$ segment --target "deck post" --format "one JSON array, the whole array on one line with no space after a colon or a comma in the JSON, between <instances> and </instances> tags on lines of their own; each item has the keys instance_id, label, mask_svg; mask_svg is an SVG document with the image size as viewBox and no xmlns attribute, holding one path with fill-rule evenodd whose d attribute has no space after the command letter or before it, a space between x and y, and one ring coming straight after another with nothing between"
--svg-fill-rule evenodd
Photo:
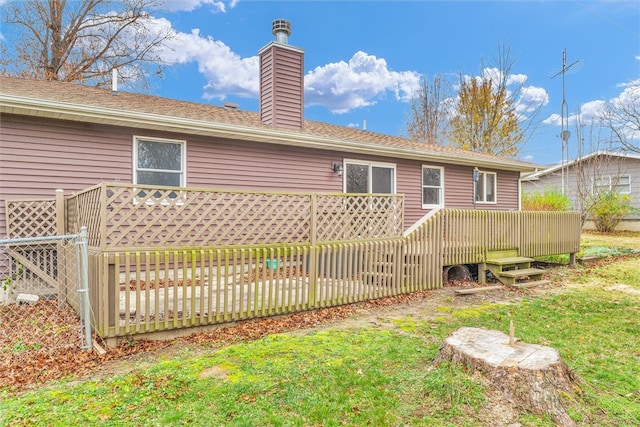
<instances>
[{"instance_id":1,"label":"deck post","mask_svg":"<svg viewBox=\"0 0 640 427\"><path fill-rule=\"evenodd\" d=\"M65 235L66 233L65 209L64 202L64 190L62 189L55 190L56 214L56 233L59 235Z\"/></svg>"},{"instance_id":2,"label":"deck post","mask_svg":"<svg viewBox=\"0 0 640 427\"><path fill-rule=\"evenodd\" d=\"M317 266L317 209L318 211L317 195L314 193L310 195L310 222L309 226L310 242L309 267L309 306L315 308L317 304L317 279L318 275Z\"/></svg>"},{"instance_id":3,"label":"deck post","mask_svg":"<svg viewBox=\"0 0 640 427\"><path fill-rule=\"evenodd\" d=\"M570 266L574 266L576 263L576 254L577 253L573 252L569 254L569 264Z\"/></svg>"},{"instance_id":4,"label":"deck post","mask_svg":"<svg viewBox=\"0 0 640 427\"><path fill-rule=\"evenodd\" d=\"M485 284L486 282L486 276L487 264L483 262L484 263L478 263L478 283L481 284Z\"/></svg>"},{"instance_id":5,"label":"deck post","mask_svg":"<svg viewBox=\"0 0 640 427\"><path fill-rule=\"evenodd\" d=\"M66 301L69 290L67 264L68 250L60 241L56 246L56 260L58 275L57 280L60 285L60 289L58 289L58 300L59 304ZM57 236L62 236L66 234L66 215L64 195L64 189L55 189L56 231Z\"/></svg>"}]
</instances>

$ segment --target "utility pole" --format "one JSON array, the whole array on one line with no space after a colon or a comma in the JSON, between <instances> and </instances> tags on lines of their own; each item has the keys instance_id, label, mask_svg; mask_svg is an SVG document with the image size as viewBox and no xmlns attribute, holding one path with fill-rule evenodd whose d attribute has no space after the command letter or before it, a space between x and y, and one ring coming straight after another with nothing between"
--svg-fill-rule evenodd
<instances>
[{"instance_id":1,"label":"utility pole","mask_svg":"<svg viewBox=\"0 0 640 427\"><path fill-rule=\"evenodd\" d=\"M568 105L566 101L565 82L565 75L569 69L578 63L578 60L567 66L566 61L567 57L566 48L563 50L562 69L551 78L554 78L560 75L562 76L562 90L561 123L562 130L560 134L562 150L561 175L562 183L562 194L566 196L565 181L565 177L566 175L568 181L568 170L567 165L569 154L568 143L571 133L568 129Z\"/></svg>"}]
</instances>

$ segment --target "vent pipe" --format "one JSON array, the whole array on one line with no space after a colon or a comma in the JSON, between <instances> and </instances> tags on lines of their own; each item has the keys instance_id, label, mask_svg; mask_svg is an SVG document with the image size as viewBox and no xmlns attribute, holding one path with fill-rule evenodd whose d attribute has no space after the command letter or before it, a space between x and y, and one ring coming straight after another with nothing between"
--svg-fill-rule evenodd
<instances>
[{"instance_id":1,"label":"vent pipe","mask_svg":"<svg viewBox=\"0 0 640 427\"><path fill-rule=\"evenodd\" d=\"M118 82L117 80L118 76L117 69L113 68L115 69L112 69L112 93L113 95L117 95L118 93Z\"/></svg>"},{"instance_id":2,"label":"vent pipe","mask_svg":"<svg viewBox=\"0 0 640 427\"><path fill-rule=\"evenodd\" d=\"M282 19L275 19L272 24L272 32L276 37L276 42L283 44L288 44L288 37L291 33L291 26L289 21Z\"/></svg>"}]
</instances>

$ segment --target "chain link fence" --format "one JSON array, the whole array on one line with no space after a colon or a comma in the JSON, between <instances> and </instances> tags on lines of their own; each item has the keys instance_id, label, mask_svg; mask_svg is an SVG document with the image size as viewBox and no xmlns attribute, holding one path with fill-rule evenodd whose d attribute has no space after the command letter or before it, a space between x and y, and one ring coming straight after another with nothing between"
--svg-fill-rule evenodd
<instances>
[{"instance_id":1,"label":"chain link fence","mask_svg":"<svg viewBox=\"0 0 640 427\"><path fill-rule=\"evenodd\" d=\"M12 239L0 240L0 376L11 375L16 370L37 366L45 361L55 359L59 354L92 349L88 289L87 250L86 229L79 234L36 238Z\"/></svg>"}]
</instances>

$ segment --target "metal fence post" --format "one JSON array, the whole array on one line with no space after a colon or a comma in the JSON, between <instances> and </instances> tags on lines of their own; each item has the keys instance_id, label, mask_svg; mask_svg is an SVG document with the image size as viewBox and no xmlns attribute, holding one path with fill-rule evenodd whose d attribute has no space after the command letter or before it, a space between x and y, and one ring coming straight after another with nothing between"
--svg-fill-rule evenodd
<instances>
[{"instance_id":1,"label":"metal fence post","mask_svg":"<svg viewBox=\"0 0 640 427\"><path fill-rule=\"evenodd\" d=\"M78 248L79 246L79 274L80 276L78 292L82 298L82 302L81 317L84 323L85 340L82 349L88 350L92 348L91 323L90 311L89 290L88 261L88 235L86 226L82 226L80 230Z\"/></svg>"}]
</instances>

